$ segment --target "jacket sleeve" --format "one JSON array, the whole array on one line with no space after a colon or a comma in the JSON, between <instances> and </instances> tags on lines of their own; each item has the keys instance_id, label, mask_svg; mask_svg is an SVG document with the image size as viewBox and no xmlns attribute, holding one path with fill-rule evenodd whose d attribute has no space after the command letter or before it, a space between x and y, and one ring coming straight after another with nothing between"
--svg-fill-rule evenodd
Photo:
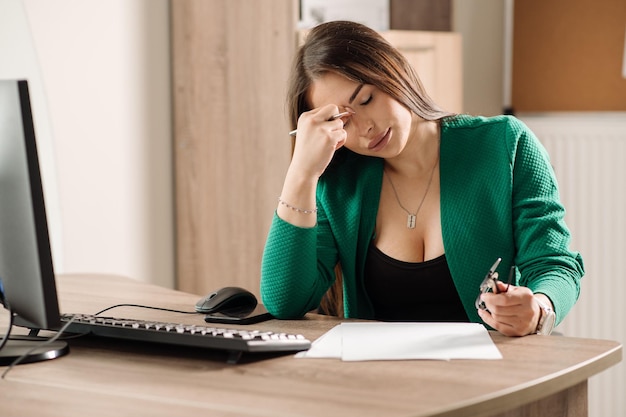
<instances>
[{"instance_id":1,"label":"jacket sleeve","mask_svg":"<svg viewBox=\"0 0 626 417\"><path fill-rule=\"evenodd\" d=\"M308 312L318 307L323 296L335 280L334 267L337 262L337 254L333 238L331 234L322 207L318 212L318 224L312 228L300 228L284 221L275 212L266 243L262 259L260 292L262 301L267 310L275 317L280 319L299 318Z\"/></svg>"},{"instance_id":2,"label":"jacket sleeve","mask_svg":"<svg viewBox=\"0 0 626 417\"><path fill-rule=\"evenodd\" d=\"M556 178L547 153L533 133L520 120L512 119L509 125L512 135L517 137L513 153L513 223L516 246L516 262L521 275L519 284L527 287L536 293L542 293L549 297L554 305L558 323L563 319L577 301L580 290L580 280L584 273L583 261L579 253L570 251L570 233L564 221L565 210L561 203Z\"/></svg>"}]
</instances>

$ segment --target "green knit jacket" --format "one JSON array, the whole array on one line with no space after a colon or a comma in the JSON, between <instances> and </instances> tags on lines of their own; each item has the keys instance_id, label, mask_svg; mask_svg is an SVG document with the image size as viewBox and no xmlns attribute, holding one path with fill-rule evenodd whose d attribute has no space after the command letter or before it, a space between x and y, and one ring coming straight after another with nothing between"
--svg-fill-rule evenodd
<instances>
[{"instance_id":1,"label":"green knit jacket","mask_svg":"<svg viewBox=\"0 0 626 417\"><path fill-rule=\"evenodd\" d=\"M483 117L460 115L441 120L440 165L440 193L441 223L445 253L454 283L470 321L481 322L474 304L486 272L498 257L503 258L498 270L500 277L506 277L511 266L517 266L516 284L547 295L554 304L558 323L563 319L578 299L584 269L581 255L569 250L570 234L564 221L565 210L560 202L556 179L545 150L532 132L519 120L511 116ZM383 159L363 156L344 150L344 160L328 168L320 180L317 188L318 222L314 228L299 228L284 221L275 214L268 235L261 266L261 295L263 303L271 314L278 318L297 318L318 307L323 296L335 280L334 266L339 262L343 273L344 312L346 317L370 319L375 315L363 283L365 261L368 247L373 237L383 175ZM429 294L415 294L416 303Z\"/></svg>"}]
</instances>

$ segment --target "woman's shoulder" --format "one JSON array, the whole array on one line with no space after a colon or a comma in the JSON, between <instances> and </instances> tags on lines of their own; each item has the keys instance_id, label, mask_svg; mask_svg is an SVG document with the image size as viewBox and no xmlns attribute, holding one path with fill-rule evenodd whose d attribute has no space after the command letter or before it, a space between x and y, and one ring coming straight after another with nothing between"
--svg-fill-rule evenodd
<instances>
[{"instance_id":1,"label":"woman's shoulder","mask_svg":"<svg viewBox=\"0 0 626 417\"><path fill-rule=\"evenodd\" d=\"M463 114L447 117L441 121L441 130L442 144L446 143L449 152L456 148L463 149L460 145L471 146L475 149L487 147L502 147L502 150L511 155L515 152L520 142L534 144L539 142L532 132L520 119L510 115L486 116L476 116Z\"/></svg>"},{"instance_id":2,"label":"woman's shoulder","mask_svg":"<svg viewBox=\"0 0 626 417\"><path fill-rule=\"evenodd\" d=\"M465 114L459 114L444 118L441 122L442 129L447 131L482 130L487 130L498 131L505 130L513 132L527 130L526 126L522 121L511 115L484 116Z\"/></svg>"}]
</instances>

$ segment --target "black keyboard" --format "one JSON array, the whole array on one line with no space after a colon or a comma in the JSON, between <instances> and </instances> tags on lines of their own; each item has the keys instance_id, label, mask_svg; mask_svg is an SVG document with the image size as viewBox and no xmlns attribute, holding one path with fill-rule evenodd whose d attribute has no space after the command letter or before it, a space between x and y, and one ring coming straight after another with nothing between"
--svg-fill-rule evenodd
<instances>
[{"instance_id":1,"label":"black keyboard","mask_svg":"<svg viewBox=\"0 0 626 417\"><path fill-rule=\"evenodd\" d=\"M298 334L276 333L268 331L202 326L121 318L99 316L82 314L62 314L61 319L63 325L72 320L65 331L70 333L89 334L106 337L168 344L173 345L226 350L231 352L230 362L235 362L243 352L295 352L309 349L312 343L303 336Z\"/></svg>"}]
</instances>

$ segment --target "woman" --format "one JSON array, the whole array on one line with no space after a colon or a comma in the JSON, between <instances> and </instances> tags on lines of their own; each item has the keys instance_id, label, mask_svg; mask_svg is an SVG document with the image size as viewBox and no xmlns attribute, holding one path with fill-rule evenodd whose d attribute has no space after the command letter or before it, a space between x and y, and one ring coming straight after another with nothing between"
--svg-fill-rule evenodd
<instances>
[{"instance_id":1,"label":"woman","mask_svg":"<svg viewBox=\"0 0 626 417\"><path fill-rule=\"evenodd\" d=\"M297 126L294 151L267 240L262 262L261 293L264 305L276 318L296 318L315 308L336 280L335 266L341 267L345 317L386 320L482 322L506 335L547 334L565 317L578 298L583 268L581 256L568 248L570 239L558 193L557 184L546 153L534 135L518 120L509 116L486 118L451 114L440 109L427 95L414 71L401 54L373 30L353 22L331 22L314 27L296 56L288 94L292 122ZM497 271L507 271L515 265L513 284L497 283L496 291L479 296L486 309L477 308L479 289L487 272L497 258L503 259Z\"/></svg>"}]
</instances>

